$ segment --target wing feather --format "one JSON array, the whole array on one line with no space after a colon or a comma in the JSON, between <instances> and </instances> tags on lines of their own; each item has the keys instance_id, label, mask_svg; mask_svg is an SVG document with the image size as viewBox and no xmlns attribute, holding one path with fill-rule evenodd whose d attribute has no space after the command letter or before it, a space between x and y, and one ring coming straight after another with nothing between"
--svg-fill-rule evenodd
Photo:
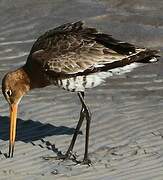
<instances>
[{"instance_id":1,"label":"wing feather","mask_svg":"<svg viewBox=\"0 0 163 180\"><path fill-rule=\"evenodd\" d=\"M153 51L143 48L136 48L135 46L128 43L122 42L113 38L109 35L97 32L97 30L93 28L84 27L82 22L81 21L74 23L68 23L47 32L43 35L39 37L37 41L34 43L26 64L35 62L39 64L45 73L53 74L72 75L80 73L88 72L92 72L100 70L104 66L108 67L112 64L116 62L123 61L128 63L143 60L143 58L152 57L156 56L157 52ZM118 62L116 66L119 66Z\"/></svg>"}]
</instances>

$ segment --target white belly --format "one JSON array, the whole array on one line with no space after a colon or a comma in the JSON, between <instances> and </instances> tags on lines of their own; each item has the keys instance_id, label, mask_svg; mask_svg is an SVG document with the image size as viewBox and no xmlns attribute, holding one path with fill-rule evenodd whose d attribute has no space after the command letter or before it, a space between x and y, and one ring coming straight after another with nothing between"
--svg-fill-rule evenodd
<instances>
[{"instance_id":1,"label":"white belly","mask_svg":"<svg viewBox=\"0 0 163 180\"><path fill-rule=\"evenodd\" d=\"M132 64L117 68L109 70L105 72L100 72L94 73L84 76L78 76L65 79L59 80L56 83L55 81L55 85L56 85L66 90L71 91L85 91L85 89L90 88L96 87L97 86L104 82L107 77L110 77L114 75L120 75L131 71L135 68L142 65L142 63L132 63Z\"/></svg>"}]
</instances>

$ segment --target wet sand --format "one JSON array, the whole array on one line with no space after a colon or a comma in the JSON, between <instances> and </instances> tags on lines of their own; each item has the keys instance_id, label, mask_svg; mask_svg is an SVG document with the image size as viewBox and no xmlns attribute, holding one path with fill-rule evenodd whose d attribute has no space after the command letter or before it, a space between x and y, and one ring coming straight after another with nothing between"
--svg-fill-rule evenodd
<instances>
[{"instance_id":1,"label":"wet sand","mask_svg":"<svg viewBox=\"0 0 163 180\"><path fill-rule=\"evenodd\" d=\"M80 103L75 93L70 93L52 86L42 89L35 90L31 92L23 98L20 105L15 156L11 159L5 157L8 152L8 129L9 125L8 110L8 105L0 92L0 180L7 179L17 180L22 179L58 179L119 180L144 180L148 179L157 180L163 180L163 72L163 68L162 57L159 62L155 64L151 64L138 68L127 74L108 78L102 85L87 91L86 96L86 100L93 114L91 128L90 147L89 151L93 164L91 167L76 165L71 161L59 161L54 159L47 161L42 158L48 156L56 156L57 151L65 152L69 144L78 119L80 108ZM86 23L110 34L119 39L142 46L161 50L160 54L163 55L163 2L160 0L135 0L131 1L127 0L46 0L19 1L1 0L0 7L0 81L5 73L22 65L25 61L32 45L36 38L48 29L52 28L64 23L80 20L85 20ZM80 156L77 158L82 159L84 148L84 136L85 133L83 125L74 150Z\"/></svg>"}]
</instances>

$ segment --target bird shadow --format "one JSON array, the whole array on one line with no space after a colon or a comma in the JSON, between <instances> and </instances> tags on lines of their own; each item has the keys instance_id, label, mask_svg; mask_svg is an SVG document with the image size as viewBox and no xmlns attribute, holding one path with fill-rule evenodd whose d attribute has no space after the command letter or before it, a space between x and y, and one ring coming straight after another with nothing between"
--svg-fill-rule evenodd
<instances>
[{"instance_id":1,"label":"bird shadow","mask_svg":"<svg viewBox=\"0 0 163 180\"><path fill-rule=\"evenodd\" d=\"M36 146L36 145L34 141L41 140L41 143L44 144L47 149L51 150L57 154L58 154L62 153L54 146L56 145L49 142L50 141L46 141L42 138L49 136L57 135L55 136L62 135L70 135L74 134L75 130L76 129L64 126L55 126L48 123L42 123L38 121L28 120L23 120L19 118L17 120L17 128L16 141L22 141L26 143L30 143L34 146ZM9 117L5 116L0 116L0 140L7 141L9 140L9 125L10 121ZM8 155L5 153L4 155L0 150L0 155L3 154L7 159ZM41 144L38 145L42 148L43 148ZM78 134L82 134L81 130Z\"/></svg>"},{"instance_id":2,"label":"bird shadow","mask_svg":"<svg viewBox=\"0 0 163 180\"><path fill-rule=\"evenodd\" d=\"M34 141L40 140L48 136L59 135L72 135L76 129L68 127L64 126L55 126L48 123L46 124L42 123L38 121L28 120L23 120L19 118L18 119L17 124L17 128L16 141L22 141L26 143ZM5 116L0 116L0 139L5 141L9 140L9 117ZM82 134L80 130L79 134Z\"/></svg>"}]
</instances>

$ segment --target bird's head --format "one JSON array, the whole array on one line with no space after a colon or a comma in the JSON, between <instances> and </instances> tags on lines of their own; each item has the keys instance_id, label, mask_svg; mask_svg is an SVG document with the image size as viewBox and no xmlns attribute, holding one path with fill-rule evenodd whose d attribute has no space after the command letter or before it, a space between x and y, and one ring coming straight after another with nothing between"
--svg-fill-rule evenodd
<instances>
[{"instance_id":1,"label":"bird's head","mask_svg":"<svg viewBox=\"0 0 163 180\"><path fill-rule=\"evenodd\" d=\"M27 75L23 69L18 69L18 70L11 72L7 73L4 77L2 81L2 91L5 98L9 104L10 110L10 138L9 153L9 157L13 157L15 139L16 133L16 129L17 115L18 105L20 101L23 96L30 88Z\"/></svg>"}]
</instances>

